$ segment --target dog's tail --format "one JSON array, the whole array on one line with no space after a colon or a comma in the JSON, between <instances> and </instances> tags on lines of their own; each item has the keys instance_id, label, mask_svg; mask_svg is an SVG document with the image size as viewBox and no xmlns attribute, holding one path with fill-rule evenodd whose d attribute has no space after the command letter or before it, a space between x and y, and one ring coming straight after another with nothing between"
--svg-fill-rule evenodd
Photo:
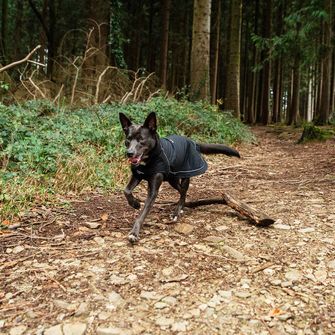
<instances>
[{"instance_id":1,"label":"dog's tail","mask_svg":"<svg viewBox=\"0 0 335 335\"><path fill-rule=\"evenodd\" d=\"M198 143L198 147L199 147L201 153L206 154L224 154L230 156L234 156L240 158L240 155L238 151L234 149L229 147L222 144L210 144Z\"/></svg>"}]
</instances>

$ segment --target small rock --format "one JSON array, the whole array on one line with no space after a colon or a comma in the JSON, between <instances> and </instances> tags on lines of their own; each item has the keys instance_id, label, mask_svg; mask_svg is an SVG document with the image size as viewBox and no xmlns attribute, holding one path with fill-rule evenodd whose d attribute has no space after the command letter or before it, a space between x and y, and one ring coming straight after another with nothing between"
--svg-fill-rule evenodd
<instances>
[{"instance_id":1,"label":"small rock","mask_svg":"<svg viewBox=\"0 0 335 335\"><path fill-rule=\"evenodd\" d=\"M296 270L291 270L285 273L285 278L290 281L294 282L295 281L299 281L302 277L302 273L300 271Z\"/></svg>"},{"instance_id":2,"label":"small rock","mask_svg":"<svg viewBox=\"0 0 335 335\"><path fill-rule=\"evenodd\" d=\"M160 300L162 297L163 296L154 291L141 291L140 296L140 298L148 300Z\"/></svg>"},{"instance_id":3,"label":"small rock","mask_svg":"<svg viewBox=\"0 0 335 335\"><path fill-rule=\"evenodd\" d=\"M236 291L235 290L234 295L240 298L247 298L251 296L251 293L248 291Z\"/></svg>"},{"instance_id":4,"label":"small rock","mask_svg":"<svg viewBox=\"0 0 335 335\"><path fill-rule=\"evenodd\" d=\"M175 297L169 296L165 297L162 300L162 302L164 302L170 305L174 305L176 304L178 300Z\"/></svg>"},{"instance_id":5,"label":"small rock","mask_svg":"<svg viewBox=\"0 0 335 335\"><path fill-rule=\"evenodd\" d=\"M20 335L24 333L26 331L27 327L25 325L22 325L14 327L9 330L9 335Z\"/></svg>"},{"instance_id":6,"label":"small rock","mask_svg":"<svg viewBox=\"0 0 335 335\"><path fill-rule=\"evenodd\" d=\"M187 330L188 322L186 321L179 321L181 322L177 322L173 324L171 330L174 332L185 332Z\"/></svg>"},{"instance_id":7,"label":"small rock","mask_svg":"<svg viewBox=\"0 0 335 335\"><path fill-rule=\"evenodd\" d=\"M98 319L102 321L104 321L110 318L112 314L110 312L102 311L98 314Z\"/></svg>"},{"instance_id":8,"label":"small rock","mask_svg":"<svg viewBox=\"0 0 335 335\"><path fill-rule=\"evenodd\" d=\"M85 222L84 221L83 225L88 228L92 229L96 229L100 227L101 225L101 223L99 222L87 222L89 221Z\"/></svg>"},{"instance_id":9,"label":"small rock","mask_svg":"<svg viewBox=\"0 0 335 335\"><path fill-rule=\"evenodd\" d=\"M15 247L12 249L12 252L13 254L17 254L25 250L25 248L21 245L19 245Z\"/></svg>"},{"instance_id":10,"label":"small rock","mask_svg":"<svg viewBox=\"0 0 335 335\"><path fill-rule=\"evenodd\" d=\"M101 246L105 244L105 239L99 236L94 237L93 239L97 244Z\"/></svg>"},{"instance_id":11,"label":"small rock","mask_svg":"<svg viewBox=\"0 0 335 335\"><path fill-rule=\"evenodd\" d=\"M276 316L277 318L278 319L282 321L285 321L293 317L292 314L286 313L285 314L281 314Z\"/></svg>"},{"instance_id":12,"label":"small rock","mask_svg":"<svg viewBox=\"0 0 335 335\"><path fill-rule=\"evenodd\" d=\"M88 315L90 311L89 308L89 304L85 302L81 302L79 306L75 313L75 316L86 316Z\"/></svg>"},{"instance_id":13,"label":"small rock","mask_svg":"<svg viewBox=\"0 0 335 335\"><path fill-rule=\"evenodd\" d=\"M283 230L290 230L291 228L292 227L286 224L278 223L274 223L273 226L273 228Z\"/></svg>"},{"instance_id":14,"label":"small rock","mask_svg":"<svg viewBox=\"0 0 335 335\"><path fill-rule=\"evenodd\" d=\"M169 305L167 303L159 301L160 302L155 303L154 306L155 309L163 309L169 307Z\"/></svg>"},{"instance_id":15,"label":"small rock","mask_svg":"<svg viewBox=\"0 0 335 335\"><path fill-rule=\"evenodd\" d=\"M56 299L54 300L53 301L54 305L59 308L64 309L71 312L72 311L76 310L77 306L76 304L69 303L65 301L57 299Z\"/></svg>"},{"instance_id":16,"label":"small rock","mask_svg":"<svg viewBox=\"0 0 335 335\"><path fill-rule=\"evenodd\" d=\"M5 323L5 320L0 320L0 329L4 327Z\"/></svg>"},{"instance_id":17,"label":"small rock","mask_svg":"<svg viewBox=\"0 0 335 335\"><path fill-rule=\"evenodd\" d=\"M112 274L114 275L111 275L109 279L109 283L113 285L123 285L127 283L127 280L126 279L119 276Z\"/></svg>"},{"instance_id":18,"label":"small rock","mask_svg":"<svg viewBox=\"0 0 335 335\"><path fill-rule=\"evenodd\" d=\"M216 231L221 232L229 229L229 227L225 225L221 225L215 228L215 230L218 230Z\"/></svg>"},{"instance_id":19,"label":"small rock","mask_svg":"<svg viewBox=\"0 0 335 335\"><path fill-rule=\"evenodd\" d=\"M207 305L210 307L214 308L218 305L221 304L222 298L220 295L215 295L208 301Z\"/></svg>"},{"instance_id":20,"label":"small rock","mask_svg":"<svg viewBox=\"0 0 335 335\"><path fill-rule=\"evenodd\" d=\"M218 290L220 291L218 292L223 299L230 300L232 297L232 291L228 290L226 291L222 290Z\"/></svg>"},{"instance_id":21,"label":"small rock","mask_svg":"<svg viewBox=\"0 0 335 335\"><path fill-rule=\"evenodd\" d=\"M53 326L49 328L44 331L44 335L63 335L62 329L62 325L60 324Z\"/></svg>"},{"instance_id":22,"label":"small rock","mask_svg":"<svg viewBox=\"0 0 335 335\"><path fill-rule=\"evenodd\" d=\"M310 233L315 231L315 228L311 227L306 227L308 228L303 228L298 230L298 232L303 233Z\"/></svg>"},{"instance_id":23,"label":"small rock","mask_svg":"<svg viewBox=\"0 0 335 335\"><path fill-rule=\"evenodd\" d=\"M243 261L249 260L250 258L242 253L231 247L227 246L222 246L221 249L227 252L229 255L238 260Z\"/></svg>"},{"instance_id":24,"label":"small rock","mask_svg":"<svg viewBox=\"0 0 335 335\"><path fill-rule=\"evenodd\" d=\"M96 330L96 334L99 335L126 335L131 333L127 330L122 328L114 327L98 327Z\"/></svg>"},{"instance_id":25,"label":"small rock","mask_svg":"<svg viewBox=\"0 0 335 335\"><path fill-rule=\"evenodd\" d=\"M174 324L175 322L176 321L172 318L168 318L163 316L159 316L157 319L156 317L155 324L161 327L168 327Z\"/></svg>"},{"instance_id":26,"label":"small rock","mask_svg":"<svg viewBox=\"0 0 335 335\"><path fill-rule=\"evenodd\" d=\"M200 311L205 311L208 307L208 305L206 304L200 304L198 307Z\"/></svg>"},{"instance_id":27,"label":"small rock","mask_svg":"<svg viewBox=\"0 0 335 335\"><path fill-rule=\"evenodd\" d=\"M108 299L110 303L116 307L121 307L126 304L126 302L122 297L121 295L114 291L113 291L109 293L108 294Z\"/></svg>"},{"instance_id":28,"label":"small rock","mask_svg":"<svg viewBox=\"0 0 335 335\"><path fill-rule=\"evenodd\" d=\"M86 331L87 326L85 323L81 323L80 322L76 323L67 323L63 325L63 334L66 335L84 335Z\"/></svg>"},{"instance_id":29,"label":"small rock","mask_svg":"<svg viewBox=\"0 0 335 335\"><path fill-rule=\"evenodd\" d=\"M327 271L323 270L318 270L314 272L314 275L317 281L322 282L326 280L328 276L328 275Z\"/></svg>"},{"instance_id":30,"label":"small rock","mask_svg":"<svg viewBox=\"0 0 335 335\"><path fill-rule=\"evenodd\" d=\"M127 280L131 282L136 281L138 278L139 277L135 274L131 274L127 276Z\"/></svg>"},{"instance_id":31,"label":"small rock","mask_svg":"<svg viewBox=\"0 0 335 335\"><path fill-rule=\"evenodd\" d=\"M172 267L164 268L162 271L162 275L166 277L168 277L172 275L175 271L175 268L171 266Z\"/></svg>"},{"instance_id":32,"label":"small rock","mask_svg":"<svg viewBox=\"0 0 335 335\"><path fill-rule=\"evenodd\" d=\"M224 238L219 236L206 236L208 237L204 238L204 241L214 244L220 243L224 242Z\"/></svg>"},{"instance_id":33,"label":"small rock","mask_svg":"<svg viewBox=\"0 0 335 335\"><path fill-rule=\"evenodd\" d=\"M194 226L186 223L181 223L183 224L177 224L174 229L177 232L181 234L188 235L196 228Z\"/></svg>"},{"instance_id":34,"label":"small rock","mask_svg":"<svg viewBox=\"0 0 335 335\"><path fill-rule=\"evenodd\" d=\"M335 260L331 260L333 261L329 261L327 264L329 268L334 269L335 269Z\"/></svg>"},{"instance_id":35,"label":"small rock","mask_svg":"<svg viewBox=\"0 0 335 335\"><path fill-rule=\"evenodd\" d=\"M280 281L282 280L276 279L272 280L271 279L270 283L275 286L280 286L282 282Z\"/></svg>"}]
</instances>

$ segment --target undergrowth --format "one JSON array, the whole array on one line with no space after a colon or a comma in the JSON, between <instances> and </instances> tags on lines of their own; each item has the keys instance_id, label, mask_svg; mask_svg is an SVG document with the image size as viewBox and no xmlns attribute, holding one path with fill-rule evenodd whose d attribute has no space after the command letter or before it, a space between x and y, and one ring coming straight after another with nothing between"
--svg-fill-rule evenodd
<instances>
[{"instance_id":1,"label":"undergrowth","mask_svg":"<svg viewBox=\"0 0 335 335\"><path fill-rule=\"evenodd\" d=\"M157 111L159 123L159 132L161 136L175 133L188 136L198 141L231 143L239 141L250 141L252 136L248 129L240 122L230 115L217 111L215 107L204 103L177 102L173 99L154 98L149 102L124 105L116 104L101 105L86 109L70 110L66 108L59 109L47 101L29 101L22 105L0 106L0 223L4 220L12 217L33 204L55 200L55 194L78 193L98 188L102 190L112 190L124 185L128 174L128 169L124 158L123 133L119 124L118 115L121 111L129 116L136 122L142 122L149 111Z\"/></svg>"}]
</instances>

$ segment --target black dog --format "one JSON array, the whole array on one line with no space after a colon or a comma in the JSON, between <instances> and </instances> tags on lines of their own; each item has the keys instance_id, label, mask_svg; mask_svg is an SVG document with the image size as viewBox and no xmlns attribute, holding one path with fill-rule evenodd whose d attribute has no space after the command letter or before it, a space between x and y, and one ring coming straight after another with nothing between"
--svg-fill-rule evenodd
<instances>
[{"instance_id":1,"label":"black dog","mask_svg":"<svg viewBox=\"0 0 335 335\"><path fill-rule=\"evenodd\" d=\"M207 162L202 158L201 153L206 154L224 154L230 156L240 157L239 153L233 149L221 144L203 144L197 143L183 136L174 135L160 139L156 131L157 127L156 115L153 111L147 117L143 125L135 125L122 113L119 114L121 124L126 136L125 144L127 149L127 155L131 164L132 176L124 192L130 206L136 209L140 209L140 202L133 196L132 191L143 179L148 181L148 195L144 207L139 216L135 221L134 225L129 235L129 241L133 243L139 240L139 232L142 225L158 194L159 189L163 181L167 181L174 188L179 192L180 198L173 214L173 220L176 221L182 212L186 199L186 195L189 185L190 177L196 176L204 173L207 169Z\"/></svg>"}]
</instances>

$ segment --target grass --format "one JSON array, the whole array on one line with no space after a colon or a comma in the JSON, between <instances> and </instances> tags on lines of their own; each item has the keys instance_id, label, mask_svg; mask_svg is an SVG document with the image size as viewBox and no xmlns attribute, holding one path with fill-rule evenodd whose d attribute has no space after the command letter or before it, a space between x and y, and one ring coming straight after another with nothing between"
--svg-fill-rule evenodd
<instances>
[{"instance_id":1,"label":"grass","mask_svg":"<svg viewBox=\"0 0 335 335\"><path fill-rule=\"evenodd\" d=\"M98 188L105 191L114 190L124 185L128 175L128 168L124 158L123 133L118 120L118 113L122 111L136 122L141 122L150 111L157 111L159 123L159 134L163 136L174 133L189 136L198 141L228 143L253 140L249 129L229 114L217 111L216 107L203 103L179 102L173 99L156 98L146 103L137 103L125 105L115 104L94 106L89 109L70 110L66 108L59 109L47 101L29 101L22 105L5 106L0 104L0 222L10 220L24 210L36 204L56 201L58 195L65 195L70 192L77 194Z\"/></svg>"}]
</instances>

